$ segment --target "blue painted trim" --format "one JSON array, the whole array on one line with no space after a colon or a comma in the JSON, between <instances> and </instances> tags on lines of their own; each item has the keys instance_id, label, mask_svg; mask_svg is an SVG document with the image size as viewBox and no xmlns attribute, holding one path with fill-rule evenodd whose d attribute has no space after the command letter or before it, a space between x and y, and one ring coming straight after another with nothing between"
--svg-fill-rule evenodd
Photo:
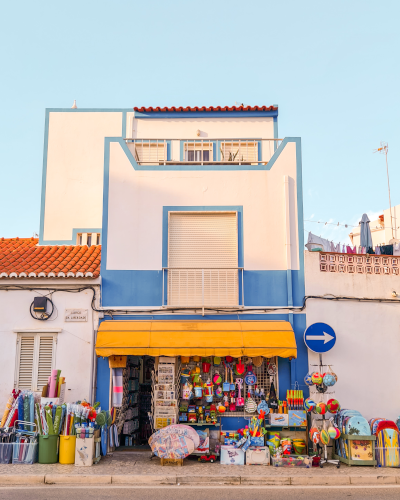
<instances>
[{"instance_id":1,"label":"blue painted trim","mask_svg":"<svg viewBox=\"0 0 400 500\"><path fill-rule=\"evenodd\" d=\"M110 138L106 137L104 147L104 167L103 194L103 204L102 225L104 233L103 232L104 237L102 237L102 245L101 268L100 275L106 272L107 264L108 236L108 213L109 205L108 201L109 187L109 174L110 152L110 143L115 141ZM127 155L129 154L134 161L134 159L130 151L125 142L121 138L121 142L124 146L124 150Z\"/></svg>"},{"instance_id":2,"label":"blue painted trim","mask_svg":"<svg viewBox=\"0 0 400 500\"><path fill-rule=\"evenodd\" d=\"M157 165L138 165L133 155L122 138L114 137L106 137L105 139L111 142L115 142L120 144L130 162L135 170L142 171L158 171L162 170L171 171L229 171L266 170L266 171L270 170L280 155L286 145L290 142L294 142L299 145L301 142L300 138L286 137L282 142L270 160L266 165L247 165L229 164L229 161L225 164L213 165L208 164L202 165L196 165L191 163L179 164ZM300 153L300 160L301 158L301 151Z\"/></svg>"},{"instance_id":3,"label":"blue painted trim","mask_svg":"<svg viewBox=\"0 0 400 500\"><path fill-rule=\"evenodd\" d=\"M287 272L287 305L289 306L293 306L293 300L292 281L292 273L291 269L288 269Z\"/></svg>"},{"instance_id":4,"label":"blue painted trim","mask_svg":"<svg viewBox=\"0 0 400 500\"><path fill-rule=\"evenodd\" d=\"M67 108L46 108L46 112L69 112L73 113L86 112L133 112L133 108L79 108L75 109Z\"/></svg>"},{"instance_id":5,"label":"blue painted trim","mask_svg":"<svg viewBox=\"0 0 400 500\"><path fill-rule=\"evenodd\" d=\"M168 267L168 212L184 211L187 212L197 212L202 211L207 212L230 211L234 211L238 212L238 267L243 267L243 260L244 262L243 253L243 206L163 206L163 213L162 236L162 267Z\"/></svg>"},{"instance_id":6,"label":"blue painted trim","mask_svg":"<svg viewBox=\"0 0 400 500\"><path fill-rule=\"evenodd\" d=\"M122 113L122 134L121 134L123 138L126 137L127 137L126 128L127 117L127 113L128 112L124 111Z\"/></svg>"},{"instance_id":7,"label":"blue painted trim","mask_svg":"<svg viewBox=\"0 0 400 500\"><path fill-rule=\"evenodd\" d=\"M275 118L274 116L273 123L274 139L277 139L278 137L278 122L277 115ZM277 141L274 141L274 151L276 151L277 147Z\"/></svg>"},{"instance_id":8,"label":"blue painted trim","mask_svg":"<svg viewBox=\"0 0 400 500\"><path fill-rule=\"evenodd\" d=\"M255 112L247 111L223 111L201 112L150 112L142 113L135 111L134 114L135 118L140 119L157 119L174 118L178 119L193 118L238 117L242 118L251 117L274 117L278 116L278 111L253 111Z\"/></svg>"},{"instance_id":9,"label":"blue painted trim","mask_svg":"<svg viewBox=\"0 0 400 500\"><path fill-rule=\"evenodd\" d=\"M48 145L48 141L49 119L49 111L50 110L46 109L45 114L45 119L44 142L43 158L42 179L41 204L40 217L39 240L39 244L43 244L44 225L45 209L46 186L47 176L47 167Z\"/></svg>"},{"instance_id":10,"label":"blue painted trim","mask_svg":"<svg viewBox=\"0 0 400 500\"><path fill-rule=\"evenodd\" d=\"M39 245L76 245L77 243L77 237L78 233L102 233L102 229L100 228L73 228L72 233L72 238L69 240L47 240L39 239Z\"/></svg>"}]
</instances>

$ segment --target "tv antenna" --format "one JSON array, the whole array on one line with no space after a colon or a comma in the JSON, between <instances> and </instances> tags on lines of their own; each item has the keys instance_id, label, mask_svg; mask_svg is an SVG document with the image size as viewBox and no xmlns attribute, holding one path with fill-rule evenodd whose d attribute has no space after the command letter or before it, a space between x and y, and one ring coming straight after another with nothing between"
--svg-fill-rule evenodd
<instances>
[{"instance_id":1,"label":"tv antenna","mask_svg":"<svg viewBox=\"0 0 400 500\"><path fill-rule=\"evenodd\" d=\"M385 155L386 163L387 174L388 186L389 204L390 210L390 215L391 223L390 223L392 234L392 238L394 238L393 227L393 220L391 203L390 190L389 174L388 169L388 161L387 157L388 151L388 143L383 141L380 142L380 147L372 152L376 153L377 152Z\"/></svg>"}]
</instances>

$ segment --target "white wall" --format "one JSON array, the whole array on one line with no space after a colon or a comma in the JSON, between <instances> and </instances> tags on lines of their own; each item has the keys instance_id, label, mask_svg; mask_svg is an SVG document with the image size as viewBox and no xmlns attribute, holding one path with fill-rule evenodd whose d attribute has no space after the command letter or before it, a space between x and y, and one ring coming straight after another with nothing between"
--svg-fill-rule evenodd
<instances>
[{"instance_id":1,"label":"white wall","mask_svg":"<svg viewBox=\"0 0 400 500\"><path fill-rule=\"evenodd\" d=\"M228 206L243 205L244 251L244 266L246 270L283 270L287 268L285 248L284 175L288 175L290 179L291 213L292 269L299 269L298 247L297 200L296 177L296 145L292 142L287 144L270 171L183 171L153 170L145 171L135 170L119 143L110 143L110 167L108 225L107 270L160 270L162 266L162 222L163 206Z\"/></svg>"},{"instance_id":2,"label":"white wall","mask_svg":"<svg viewBox=\"0 0 400 500\"><path fill-rule=\"evenodd\" d=\"M120 137L122 133L122 112L77 112L49 112L49 131L47 161L46 192L44 227L44 240L52 241L59 240L71 240L73 228L102 228L102 205L104 162L104 140L105 136Z\"/></svg>"},{"instance_id":3,"label":"white wall","mask_svg":"<svg viewBox=\"0 0 400 500\"><path fill-rule=\"evenodd\" d=\"M18 280L18 285L25 283L38 288L38 292L24 291L8 291L0 290L0 337L1 341L0 358L0 408L4 408L7 399L14 386L16 360L17 334L12 330L19 329L33 329L45 332L53 328L61 328L56 349L56 359L55 368L60 369L66 380L66 401L70 402L85 398L89 400L90 391L93 347L92 342L94 326L98 324L98 315L91 310L92 291L88 290L78 293L55 292L52 299L58 309L48 321L34 320L30 314L29 309L34 297L40 295L40 287L38 281L32 280ZM88 322L64 322L65 309L72 308L88 309ZM60 280L47 280L44 286L52 287L72 285L66 279L60 285ZM17 280L2 280L2 284L16 284ZM94 280L87 280L82 284L89 285ZM99 286L95 286L97 296L99 293Z\"/></svg>"},{"instance_id":4,"label":"white wall","mask_svg":"<svg viewBox=\"0 0 400 500\"><path fill-rule=\"evenodd\" d=\"M150 118L142 119L134 118L132 113L127 113L127 137L131 138L148 139L219 139L224 138L231 139L238 138L261 139L274 138L273 117L255 117L231 118L227 117L215 118L179 118L179 112L177 118L165 119ZM197 136L197 130L200 130L200 136Z\"/></svg>"},{"instance_id":5,"label":"white wall","mask_svg":"<svg viewBox=\"0 0 400 500\"><path fill-rule=\"evenodd\" d=\"M398 369L400 353L400 304L374 303L360 303L352 301L332 301L309 299L307 303L306 312L307 326L317 322L327 323L336 331L337 341L333 349L323 356L323 363L332 364L333 371L338 375L338 383L334 386L336 397L343 408L359 410L365 418L380 417L396 420L400 413L400 397L398 389ZM320 272L319 267L319 254L305 251L305 281L306 295L317 295L332 294L336 296L345 296L392 299L391 294L394 289L400 294L400 280L398 276L390 275L380 275L351 274ZM311 365L318 363L318 355L310 351L309 356L310 370L316 370Z\"/></svg>"}]
</instances>

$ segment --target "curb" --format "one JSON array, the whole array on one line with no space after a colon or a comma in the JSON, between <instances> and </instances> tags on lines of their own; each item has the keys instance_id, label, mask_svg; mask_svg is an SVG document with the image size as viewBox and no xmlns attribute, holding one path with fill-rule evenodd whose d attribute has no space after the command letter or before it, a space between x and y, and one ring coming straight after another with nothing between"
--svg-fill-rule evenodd
<instances>
[{"instance_id":1,"label":"curb","mask_svg":"<svg viewBox=\"0 0 400 500\"><path fill-rule=\"evenodd\" d=\"M400 475L385 476L381 475L373 476L268 476L224 476L220 475L210 476L172 476L150 475L66 475L59 474L38 475L0 475L0 486L21 485L37 485L41 484L54 485L92 485L107 484L139 486L148 485L193 485L214 486L225 485L284 486L318 486L367 485L400 485Z\"/></svg>"}]
</instances>

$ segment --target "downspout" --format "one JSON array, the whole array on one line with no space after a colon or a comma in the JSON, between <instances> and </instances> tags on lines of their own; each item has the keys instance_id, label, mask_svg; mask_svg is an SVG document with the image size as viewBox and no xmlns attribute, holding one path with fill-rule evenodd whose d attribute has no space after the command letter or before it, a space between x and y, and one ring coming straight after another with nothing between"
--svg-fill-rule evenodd
<instances>
[{"instance_id":1,"label":"downspout","mask_svg":"<svg viewBox=\"0 0 400 500\"><path fill-rule=\"evenodd\" d=\"M291 307L293 306L292 270L292 256L291 233L290 208L290 184L289 176L285 175L284 178L284 190L285 212L285 239L287 282L287 305ZM294 386L296 379L296 359L291 359L290 370L291 386ZM289 313L289 321L293 329L293 313Z\"/></svg>"}]
</instances>

